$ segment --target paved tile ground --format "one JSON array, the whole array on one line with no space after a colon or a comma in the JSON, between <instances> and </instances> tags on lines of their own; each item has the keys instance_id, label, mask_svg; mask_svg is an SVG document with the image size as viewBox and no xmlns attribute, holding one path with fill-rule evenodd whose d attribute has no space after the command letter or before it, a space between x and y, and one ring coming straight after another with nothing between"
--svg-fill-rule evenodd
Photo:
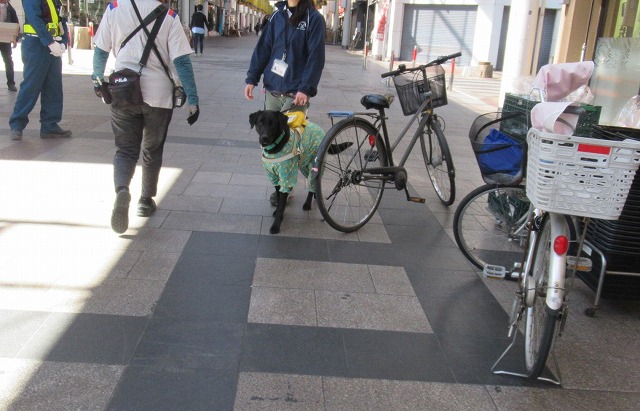
<instances>
[{"instance_id":1,"label":"paved tile ground","mask_svg":"<svg viewBox=\"0 0 640 411\"><path fill-rule=\"evenodd\" d=\"M39 140L36 106L22 142L9 140L8 122L16 94L0 89L0 401L0 410L90 409L105 410L303 410L582 409L612 410L635 409L640 401L640 303L605 300L594 319L581 314L593 302L594 293L578 279L571 300L571 317L555 351L564 381L562 388L491 374L490 367L507 345L506 331L507 315L515 285L484 281L460 253L452 240L451 223L456 204L446 209L436 199L419 156L409 158L410 190L427 198L427 206L405 202L403 193L388 189L376 217L360 231L345 235L322 223L317 207L303 212L304 188L298 187L288 207L280 235L268 235L272 210L268 200L271 189L261 167L255 132L248 127L248 114L260 108L260 101L248 102L243 97L243 79L256 37L207 39L205 54L193 59L201 101L201 120L189 128L185 110L176 110L169 132L155 215L147 219L132 216L129 231L119 236L110 231L109 218L114 198L111 163L114 151L107 107L93 96L89 79L91 52L74 49L74 65L64 64L65 101L63 126L73 129L74 138L62 141ZM475 115L496 109L500 80L455 78L447 106L439 110L447 122L446 132L456 164L457 200L481 183L466 133ZM379 77L387 65L370 61L364 71L361 56L330 45L319 95L311 101L310 118L328 130L330 122L325 113L332 109L358 109L361 94L394 92ZM404 120L397 102L390 111L390 129L398 133ZM519 347L505 359L505 367L522 367ZM134 201L140 193L139 170L131 188ZM21 64L16 56L17 78L21 78Z\"/></svg>"}]
</instances>

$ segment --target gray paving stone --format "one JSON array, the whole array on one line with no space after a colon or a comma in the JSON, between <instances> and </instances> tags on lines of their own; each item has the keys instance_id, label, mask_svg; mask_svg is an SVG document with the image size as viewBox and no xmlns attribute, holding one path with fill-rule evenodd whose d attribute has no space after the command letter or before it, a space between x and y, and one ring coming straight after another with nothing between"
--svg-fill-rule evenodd
<instances>
[{"instance_id":1,"label":"gray paving stone","mask_svg":"<svg viewBox=\"0 0 640 411\"><path fill-rule=\"evenodd\" d=\"M253 286L274 287L347 292L367 292L374 293L375 291L368 269L366 265L293 260L257 258Z\"/></svg>"},{"instance_id":2,"label":"gray paving stone","mask_svg":"<svg viewBox=\"0 0 640 411\"><path fill-rule=\"evenodd\" d=\"M218 214L201 213L180 211L172 211L163 225L163 228L170 229L174 228L179 229L197 231L214 231L234 233L255 234L259 233L262 218L257 216Z\"/></svg>"},{"instance_id":3,"label":"gray paving stone","mask_svg":"<svg viewBox=\"0 0 640 411\"><path fill-rule=\"evenodd\" d=\"M244 186L230 186L226 184L222 184L199 182L191 182L184 191L184 195L197 196L228 197L240 198L250 200L262 199L265 195L266 187Z\"/></svg>"},{"instance_id":4,"label":"gray paving stone","mask_svg":"<svg viewBox=\"0 0 640 411\"><path fill-rule=\"evenodd\" d=\"M636 392L601 391L562 389L548 389L515 387L497 386L488 391L498 410L523 410L540 409L591 410L611 411L626 410L635 410L640 402L640 394Z\"/></svg>"},{"instance_id":5,"label":"gray paving stone","mask_svg":"<svg viewBox=\"0 0 640 411\"><path fill-rule=\"evenodd\" d=\"M0 358L0 391L0 408L7 410L42 410L54 408L63 409L104 410L107 405L114 389L125 367L121 365L112 365L57 362L42 362L26 360Z\"/></svg>"},{"instance_id":6,"label":"gray paving stone","mask_svg":"<svg viewBox=\"0 0 640 411\"><path fill-rule=\"evenodd\" d=\"M242 372L239 377L234 409L236 411L263 410L324 410L323 384L322 377L285 374L252 373Z\"/></svg>"},{"instance_id":7,"label":"gray paving stone","mask_svg":"<svg viewBox=\"0 0 640 411\"><path fill-rule=\"evenodd\" d=\"M422 332L429 333L433 332L429 323L416 297L343 292L316 291L316 301L318 316L318 325L325 327L351 328L379 330Z\"/></svg>"},{"instance_id":8,"label":"gray paving stone","mask_svg":"<svg viewBox=\"0 0 640 411\"><path fill-rule=\"evenodd\" d=\"M387 294L400 295L415 296L415 293L411 284L403 267L384 266L374 265L370 265L369 269L375 288L377 294Z\"/></svg>"},{"instance_id":9,"label":"gray paving stone","mask_svg":"<svg viewBox=\"0 0 640 411\"><path fill-rule=\"evenodd\" d=\"M352 379L323 377L325 404L325 410L353 410L360 409L385 411L390 410L496 410L495 406L485 388L481 386L384 380Z\"/></svg>"},{"instance_id":10,"label":"gray paving stone","mask_svg":"<svg viewBox=\"0 0 640 411\"><path fill-rule=\"evenodd\" d=\"M310 290L288 289L281 288L259 287L253 286L251 294L251 300L249 310L248 321L254 323L281 324L307 326L317 326L314 293Z\"/></svg>"}]
</instances>

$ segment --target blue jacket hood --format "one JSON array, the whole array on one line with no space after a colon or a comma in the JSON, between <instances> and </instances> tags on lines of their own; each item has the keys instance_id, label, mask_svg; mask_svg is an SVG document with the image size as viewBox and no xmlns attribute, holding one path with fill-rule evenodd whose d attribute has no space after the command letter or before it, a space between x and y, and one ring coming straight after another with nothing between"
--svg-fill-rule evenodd
<instances>
[{"instance_id":1,"label":"blue jacket hood","mask_svg":"<svg viewBox=\"0 0 640 411\"><path fill-rule=\"evenodd\" d=\"M323 16L315 9L310 7L307 11L307 17L302 19L296 28L289 23L289 17L285 0L275 4L276 9L263 30L253 53L250 65L245 83L257 85L262 77L265 88L269 91L284 93L295 93L299 91L304 93L311 97L315 96L325 62L325 47L324 42L326 26ZM283 60L288 66L283 77L271 71L275 59Z\"/></svg>"}]
</instances>

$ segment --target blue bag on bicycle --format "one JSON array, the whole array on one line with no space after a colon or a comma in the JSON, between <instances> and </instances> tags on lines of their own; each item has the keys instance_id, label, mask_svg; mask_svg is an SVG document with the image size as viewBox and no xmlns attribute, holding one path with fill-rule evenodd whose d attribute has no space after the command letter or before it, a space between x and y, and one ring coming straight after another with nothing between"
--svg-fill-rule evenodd
<instances>
[{"instance_id":1,"label":"blue bag on bicycle","mask_svg":"<svg viewBox=\"0 0 640 411\"><path fill-rule=\"evenodd\" d=\"M483 175L504 174L514 176L522 170L523 154L522 144L505 134L496 129L491 129L489 133L485 138L479 150L475 151L480 169Z\"/></svg>"}]
</instances>

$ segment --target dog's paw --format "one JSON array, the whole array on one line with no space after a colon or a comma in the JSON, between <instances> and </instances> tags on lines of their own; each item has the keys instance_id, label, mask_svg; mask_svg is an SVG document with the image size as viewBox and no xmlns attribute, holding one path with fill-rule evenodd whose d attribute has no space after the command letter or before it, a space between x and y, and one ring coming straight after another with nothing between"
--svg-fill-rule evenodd
<instances>
[{"instance_id":1,"label":"dog's paw","mask_svg":"<svg viewBox=\"0 0 640 411\"><path fill-rule=\"evenodd\" d=\"M280 231L280 225L273 224L270 228L270 234L278 234Z\"/></svg>"},{"instance_id":2,"label":"dog's paw","mask_svg":"<svg viewBox=\"0 0 640 411\"><path fill-rule=\"evenodd\" d=\"M303 204L303 210L307 211L311 210L311 204L305 204L307 203Z\"/></svg>"}]
</instances>

